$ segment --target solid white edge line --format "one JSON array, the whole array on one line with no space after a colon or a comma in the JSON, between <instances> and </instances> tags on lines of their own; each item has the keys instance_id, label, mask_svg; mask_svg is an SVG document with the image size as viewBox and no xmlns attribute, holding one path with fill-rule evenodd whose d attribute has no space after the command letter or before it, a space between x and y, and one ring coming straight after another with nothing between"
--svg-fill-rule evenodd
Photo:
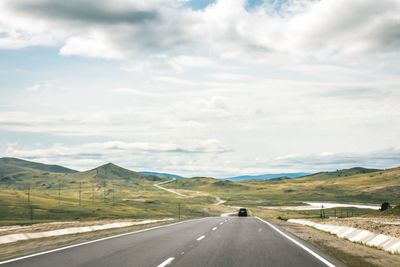
<instances>
[{"instance_id":1,"label":"solid white edge line","mask_svg":"<svg viewBox=\"0 0 400 267\"><path fill-rule=\"evenodd\" d=\"M330 267L336 267L335 265L331 263L327 260L322 257L315 252L310 249L291 237L286 234L272 224L258 217L254 217L256 218L262 222L266 224L285 237L306 251L319 260L325 264Z\"/></svg>"},{"instance_id":2,"label":"solid white edge line","mask_svg":"<svg viewBox=\"0 0 400 267\"><path fill-rule=\"evenodd\" d=\"M205 235L203 235L199 237L198 236L197 241L200 241L205 238Z\"/></svg>"},{"instance_id":3,"label":"solid white edge line","mask_svg":"<svg viewBox=\"0 0 400 267\"><path fill-rule=\"evenodd\" d=\"M169 258L157 266L158 267L164 267L168 265L176 258L173 257L171 257Z\"/></svg>"},{"instance_id":4,"label":"solid white edge line","mask_svg":"<svg viewBox=\"0 0 400 267\"><path fill-rule=\"evenodd\" d=\"M50 253L68 249L80 246L98 242L111 239L120 237L128 235L135 234L152 230L163 228L180 224L193 221L207 219L205 218L201 218L199 219L195 219L184 221L169 224L157 226L126 233L116 235L98 239L81 243L76 244L63 247L50 250L32 254L11 259L3 261L0 262L0 265L25 259Z\"/></svg>"}]
</instances>

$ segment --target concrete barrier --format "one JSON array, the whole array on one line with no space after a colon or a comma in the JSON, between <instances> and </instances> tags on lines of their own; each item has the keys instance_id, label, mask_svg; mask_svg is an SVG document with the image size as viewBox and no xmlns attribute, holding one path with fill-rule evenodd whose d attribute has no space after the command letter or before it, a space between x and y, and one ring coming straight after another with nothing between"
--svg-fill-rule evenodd
<instances>
[{"instance_id":1,"label":"concrete barrier","mask_svg":"<svg viewBox=\"0 0 400 267\"><path fill-rule=\"evenodd\" d=\"M49 237L59 236L73 234L83 233L102 230L118 228L126 227L136 225L140 225L153 223L174 220L169 218L168 219L154 220L147 220L132 222L119 222L107 224L90 226L76 227L67 228L54 230L41 232L27 233L23 233L11 234L0 236L0 244L4 244L9 243L25 240L40 238Z\"/></svg>"},{"instance_id":2,"label":"concrete barrier","mask_svg":"<svg viewBox=\"0 0 400 267\"><path fill-rule=\"evenodd\" d=\"M337 235L338 237L347 239L353 242L360 243L372 247L376 247L383 250L393 253L400 254L400 239L398 238L386 235L374 233L366 230L356 228L316 223L311 221L299 219L289 219L288 222L293 223L309 226L317 229L323 231L333 234Z\"/></svg>"}]
</instances>

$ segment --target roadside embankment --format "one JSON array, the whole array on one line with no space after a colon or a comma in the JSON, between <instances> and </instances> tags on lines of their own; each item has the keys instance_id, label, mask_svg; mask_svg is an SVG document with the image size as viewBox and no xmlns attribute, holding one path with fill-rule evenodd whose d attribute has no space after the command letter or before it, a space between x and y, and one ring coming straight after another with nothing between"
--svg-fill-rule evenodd
<instances>
[{"instance_id":1,"label":"roadside embankment","mask_svg":"<svg viewBox=\"0 0 400 267\"><path fill-rule=\"evenodd\" d=\"M289 219L288 222L293 223L309 226L338 236L338 237L347 239L353 242L360 243L371 247L375 247L392 253L400 254L400 239L392 236L376 233L367 230L345 226L332 225L323 223L319 223L308 220L298 219Z\"/></svg>"},{"instance_id":2,"label":"roadside embankment","mask_svg":"<svg viewBox=\"0 0 400 267\"><path fill-rule=\"evenodd\" d=\"M91 232L96 231L112 229L132 226L137 225L143 225L156 223L161 222L170 221L174 219L168 218L169 219L153 220L131 221L115 222L106 224L86 226L65 228L47 231L35 232L24 232L2 235L0 235L0 244L4 244L11 243L19 241L39 238L60 236L74 234Z\"/></svg>"},{"instance_id":3,"label":"roadside embankment","mask_svg":"<svg viewBox=\"0 0 400 267\"><path fill-rule=\"evenodd\" d=\"M343 262L346 266L357 267L377 267L400 266L400 255L396 254L392 254L382 250L363 245L363 244L352 242L343 238L339 238L335 235L304 225L293 223L287 221L275 219L269 219L276 225L303 240L313 245L327 254Z\"/></svg>"},{"instance_id":4,"label":"roadside embankment","mask_svg":"<svg viewBox=\"0 0 400 267\"><path fill-rule=\"evenodd\" d=\"M115 235L122 234L149 228L173 223L173 220L166 220L154 222L156 220L147 220L145 221L133 221L136 222L146 222L146 224L142 223L124 227L106 229L102 230L55 236L22 240L15 242L0 244L0 260L5 260L34 253L55 249L65 246L73 245L81 242L85 242ZM69 224L83 226L92 226L99 225L100 223L104 224L104 221L91 222L87 221L88 222L74 222L52 223L45 223L38 225L38 224L30 226L22 226L17 232L15 228L13 233L25 233L34 232L36 233L41 232L45 229L60 230L61 225L65 226ZM116 223L116 221L107 220L107 224ZM125 222L123 221L117 221L117 222Z\"/></svg>"}]
</instances>

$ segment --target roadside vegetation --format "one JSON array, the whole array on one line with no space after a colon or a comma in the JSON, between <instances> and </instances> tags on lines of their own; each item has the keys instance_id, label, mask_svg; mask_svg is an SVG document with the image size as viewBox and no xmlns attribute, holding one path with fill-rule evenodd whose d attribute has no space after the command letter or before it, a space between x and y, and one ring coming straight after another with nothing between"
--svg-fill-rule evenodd
<instances>
[{"instance_id":1,"label":"roadside vegetation","mask_svg":"<svg viewBox=\"0 0 400 267\"><path fill-rule=\"evenodd\" d=\"M171 179L152 175L146 175L128 170L112 164L107 164L85 172L78 172L67 169L61 169L60 166L47 167L43 170L41 165L28 164L24 161L7 159L6 163L0 160L0 225L29 224L41 222L79 220L122 219L171 218L188 218L220 214L221 207L215 207L215 197L208 195L204 195L193 197L182 197L169 193L154 186L156 182L167 181Z\"/></svg>"},{"instance_id":2,"label":"roadside vegetation","mask_svg":"<svg viewBox=\"0 0 400 267\"><path fill-rule=\"evenodd\" d=\"M176 194L157 188L154 184L172 180L170 178L130 171L110 163L85 172L79 172L60 166L42 164L3 157L0 161L0 225L25 224L54 221L111 219L184 218L218 215L227 212L236 212L237 207L247 207L255 214L261 214L265 217L279 218L285 220L291 218L319 218L321 214L320 210L305 211L271 210L266 208L270 206L295 206L304 205L302 201L311 201L370 204L380 204L386 200L395 206L400 198L400 168L381 170L358 168L319 173L301 178L291 179L275 179L271 181L253 181L235 182L203 177L180 179L161 185L165 188L173 190ZM353 208L337 209L324 210L324 217L377 216L399 216L399 208L391 209L384 212ZM222 200L224 205L215 205Z\"/></svg>"},{"instance_id":3,"label":"roadside vegetation","mask_svg":"<svg viewBox=\"0 0 400 267\"><path fill-rule=\"evenodd\" d=\"M330 172L319 173L301 178L269 181L254 181L238 182L222 181L217 179L207 178L201 178L181 179L165 186L171 188L201 191L206 191L218 195L223 199L227 200L226 205L239 206L277 206L298 205L305 201L318 201L327 202L380 204L385 201L387 201L395 205L400 201L400 168L396 168L385 170L373 170L361 168L355 168L347 170L341 170Z\"/></svg>"}]
</instances>

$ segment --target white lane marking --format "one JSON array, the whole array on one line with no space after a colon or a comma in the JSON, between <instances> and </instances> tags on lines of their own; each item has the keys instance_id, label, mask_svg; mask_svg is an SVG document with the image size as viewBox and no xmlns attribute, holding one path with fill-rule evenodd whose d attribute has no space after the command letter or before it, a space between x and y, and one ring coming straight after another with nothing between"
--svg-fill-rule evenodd
<instances>
[{"instance_id":1,"label":"white lane marking","mask_svg":"<svg viewBox=\"0 0 400 267\"><path fill-rule=\"evenodd\" d=\"M220 225L223 225L223 222L220 222Z\"/></svg>"},{"instance_id":2,"label":"white lane marking","mask_svg":"<svg viewBox=\"0 0 400 267\"><path fill-rule=\"evenodd\" d=\"M211 231L215 231L217 228L217 227L215 227L211 229L213 230Z\"/></svg>"},{"instance_id":3,"label":"white lane marking","mask_svg":"<svg viewBox=\"0 0 400 267\"><path fill-rule=\"evenodd\" d=\"M42 252L31 254L26 256L18 257L13 259L2 261L1 260L0 265L25 259L50 253L68 249L80 246L98 242L106 240L120 237L128 235L135 234L148 231L157 229L176 225L188 222L207 219L208 218L199 218L201 219L196 219L178 222L170 224L158 226L153 227L140 230L121 234L116 235L98 239L81 243L76 244L59 248L54 249Z\"/></svg>"},{"instance_id":4,"label":"white lane marking","mask_svg":"<svg viewBox=\"0 0 400 267\"><path fill-rule=\"evenodd\" d=\"M203 235L199 237L198 236L197 241L200 241L205 238L205 235Z\"/></svg>"},{"instance_id":5,"label":"white lane marking","mask_svg":"<svg viewBox=\"0 0 400 267\"><path fill-rule=\"evenodd\" d=\"M176 258L173 257L171 257L169 258L157 266L158 267L164 267L168 265Z\"/></svg>"},{"instance_id":6,"label":"white lane marking","mask_svg":"<svg viewBox=\"0 0 400 267\"><path fill-rule=\"evenodd\" d=\"M331 263L327 260L322 257L315 252L305 246L296 240L286 234L272 224L258 217L254 217L256 218L262 222L268 225L283 236L291 241L306 251L329 267L336 267L335 265Z\"/></svg>"}]
</instances>

